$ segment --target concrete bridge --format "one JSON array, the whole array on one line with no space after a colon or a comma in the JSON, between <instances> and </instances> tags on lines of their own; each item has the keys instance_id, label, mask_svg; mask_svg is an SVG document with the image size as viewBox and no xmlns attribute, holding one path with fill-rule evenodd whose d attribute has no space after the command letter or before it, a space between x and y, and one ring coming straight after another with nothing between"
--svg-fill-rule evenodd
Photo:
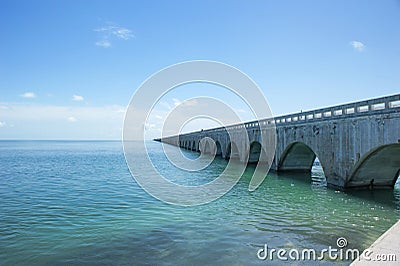
<instances>
[{"instance_id":1,"label":"concrete bridge","mask_svg":"<svg viewBox=\"0 0 400 266\"><path fill-rule=\"evenodd\" d=\"M274 157L271 161L271 169L277 171L311 171L315 158L318 157L328 184L334 186L344 188L362 187L387 188L393 188L400 173L400 94L378 98L309 111L256 121L252 121L239 125L231 125L226 128L222 127L162 138L157 140L190 150L205 153L213 153L227 159L236 157L242 162L257 162L264 147L269 144L265 138L261 138L261 133L268 134L268 128L276 129L276 149ZM230 139L227 130L243 130L243 126L247 130L248 139L241 138ZM204 139L208 137L214 141L214 146L209 145ZM250 147L243 152L239 152L240 147ZM251 145L244 146L244 141ZM267 132L259 132L266 129Z\"/></svg>"}]
</instances>

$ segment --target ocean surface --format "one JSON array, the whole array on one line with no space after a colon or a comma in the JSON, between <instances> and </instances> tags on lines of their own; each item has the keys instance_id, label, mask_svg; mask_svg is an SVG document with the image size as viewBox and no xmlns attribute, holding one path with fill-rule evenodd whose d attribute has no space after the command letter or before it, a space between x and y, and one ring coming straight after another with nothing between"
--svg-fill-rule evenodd
<instances>
[{"instance_id":1,"label":"ocean surface","mask_svg":"<svg viewBox=\"0 0 400 266\"><path fill-rule=\"evenodd\" d=\"M271 260L259 260L256 252L266 244L271 248L321 250L329 246L336 247L338 237L345 237L349 248L365 249L400 218L400 188L397 183L394 190L343 192L326 187L321 167L314 167L312 174L280 174L270 173L259 188L251 193L247 188L254 167L250 166L238 183L228 194L211 203L194 207L183 207L167 204L155 199L142 190L131 176L125 161L121 142L73 141L0 141L0 265L60 265L64 264L167 265L271 265ZM153 163L177 182L190 179L200 183L212 181L224 168L226 161L218 158L203 172L192 174L173 168L165 157L160 143L148 142L149 157L155 159ZM350 261L332 260L328 258L321 262L313 261L293 262L302 265L316 265L321 263L336 265L348 265ZM194 158L199 155L188 151L182 151L187 157ZM272 265L284 263L275 258Z\"/></svg>"}]
</instances>

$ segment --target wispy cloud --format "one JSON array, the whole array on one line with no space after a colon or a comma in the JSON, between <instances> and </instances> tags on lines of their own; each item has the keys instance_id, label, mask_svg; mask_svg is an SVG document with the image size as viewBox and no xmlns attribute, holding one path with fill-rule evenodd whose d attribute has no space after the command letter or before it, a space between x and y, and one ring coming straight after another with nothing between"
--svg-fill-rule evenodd
<instances>
[{"instance_id":1,"label":"wispy cloud","mask_svg":"<svg viewBox=\"0 0 400 266\"><path fill-rule=\"evenodd\" d=\"M186 100L182 102L182 101L176 98L172 98L172 105L166 101L160 102L160 105L164 107L169 110L173 109L172 108L171 106L176 107L182 104L186 106L193 106L198 104L198 102L194 99Z\"/></svg>"},{"instance_id":2,"label":"wispy cloud","mask_svg":"<svg viewBox=\"0 0 400 266\"><path fill-rule=\"evenodd\" d=\"M102 48L107 48L111 47L111 42L107 40L102 40L98 41L94 44L97 46L104 47Z\"/></svg>"},{"instance_id":3,"label":"wispy cloud","mask_svg":"<svg viewBox=\"0 0 400 266\"><path fill-rule=\"evenodd\" d=\"M120 108L115 112L120 113L125 113L126 111L126 109L124 108Z\"/></svg>"},{"instance_id":4,"label":"wispy cloud","mask_svg":"<svg viewBox=\"0 0 400 266\"><path fill-rule=\"evenodd\" d=\"M155 124L150 123L146 123L145 125L145 129L148 130L150 130L156 128L157 125Z\"/></svg>"},{"instance_id":5,"label":"wispy cloud","mask_svg":"<svg viewBox=\"0 0 400 266\"><path fill-rule=\"evenodd\" d=\"M36 98L36 94L32 92L26 92L22 94L20 94L20 97L27 98Z\"/></svg>"},{"instance_id":6,"label":"wispy cloud","mask_svg":"<svg viewBox=\"0 0 400 266\"><path fill-rule=\"evenodd\" d=\"M5 126L7 124L4 122L0 121L0 128Z\"/></svg>"},{"instance_id":7,"label":"wispy cloud","mask_svg":"<svg viewBox=\"0 0 400 266\"><path fill-rule=\"evenodd\" d=\"M168 102L164 101L159 103L161 104L159 105L163 106L169 110L171 110L172 109Z\"/></svg>"},{"instance_id":8,"label":"wispy cloud","mask_svg":"<svg viewBox=\"0 0 400 266\"><path fill-rule=\"evenodd\" d=\"M196 99L193 99L185 101L182 103L187 106L193 106L198 105L198 101Z\"/></svg>"},{"instance_id":9,"label":"wispy cloud","mask_svg":"<svg viewBox=\"0 0 400 266\"><path fill-rule=\"evenodd\" d=\"M33 139L120 139L122 134L121 129L123 125L124 114L118 111L123 110L126 106L118 105L96 106L83 106L79 105L65 106L47 105L32 103L8 103L0 102L0 121L6 123L0 131L0 138ZM40 124L40 130L37 129Z\"/></svg>"},{"instance_id":10,"label":"wispy cloud","mask_svg":"<svg viewBox=\"0 0 400 266\"><path fill-rule=\"evenodd\" d=\"M359 52L363 52L364 51L366 46L362 42L356 41L351 41L350 44L355 50Z\"/></svg>"},{"instance_id":11,"label":"wispy cloud","mask_svg":"<svg viewBox=\"0 0 400 266\"><path fill-rule=\"evenodd\" d=\"M83 101L84 99L84 97L79 95L73 95L72 98L73 101Z\"/></svg>"},{"instance_id":12,"label":"wispy cloud","mask_svg":"<svg viewBox=\"0 0 400 266\"><path fill-rule=\"evenodd\" d=\"M68 122L69 122L73 123L79 121L73 116L71 116L67 118Z\"/></svg>"},{"instance_id":13,"label":"wispy cloud","mask_svg":"<svg viewBox=\"0 0 400 266\"><path fill-rule=\"evenodd\" d=\"M172 99L174 106L177 106L181 104L181 101L179 99L175 98Z\"/></svg>"},{"instance_id":14,"label":"wispy cloud","mask_svg":"<svg viewBox=\"0 0 400 266\"><path fill-rule=\"evenodd\" d=\"M94 31L99 33L100 35L100 40L96 41L95 45L100 47L107 48L111 47L112 43L110 42L113 40L128 40L135 37L131 30L114 24L115 23L108 23L108 25L95 29L94 30Z\"/></svg>"}]
</instances>

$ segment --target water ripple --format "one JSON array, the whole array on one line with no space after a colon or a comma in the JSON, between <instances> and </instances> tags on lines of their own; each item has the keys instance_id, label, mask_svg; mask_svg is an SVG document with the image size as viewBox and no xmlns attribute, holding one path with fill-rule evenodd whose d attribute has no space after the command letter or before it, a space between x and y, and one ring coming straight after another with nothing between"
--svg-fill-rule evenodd
<instances>
[{"instance_id":1,"label":"water ripple","mask_svg":"<svg viewBox=\"0 0 400 266\"><path fill-rule=\"evenodd\" d=\"M187 208L169 205L154 199L141 190L130 175L123 156L121 144L117 142L0 142L0 247L0 265L27 264L102 264L171 265L194 264L234 265L263 264L256 257L257 250L265 244L275 248L312 248L321 249L335 244L338 237L345 236L351 247L363 249L367 247L400 217L400 190L373 192L339 192L327 188L321 172L315 172L311 175L285 175L270 173L260 187L252 193L246 190L254 167L247 169L242 179L227 195L207 205ZM210 182L225 168L227 162L218 158L204 171L189 176L183 171L176 171L164 157L159 143L149 143L150 156L156 159L155 163L158 169L175 182L194 185ZM197 155L184 151L190 158ZM327 260L325 264L336 264Z\"/></svg>"}]
</instances>

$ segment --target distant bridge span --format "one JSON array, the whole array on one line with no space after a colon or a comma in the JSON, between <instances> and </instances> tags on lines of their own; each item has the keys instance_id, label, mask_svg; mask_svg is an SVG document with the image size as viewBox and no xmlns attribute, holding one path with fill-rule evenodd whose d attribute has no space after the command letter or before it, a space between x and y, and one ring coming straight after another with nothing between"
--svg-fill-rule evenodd
<instances>
[{"instance_id":1,"label":"distant bridge span","mask_svg":"<svg viewBox=\"0 0 400 266\"><path fill-rule=\"evenodd\" d=\"M271 169L277 171L311 171L314 160L318 157L329 185L343 188L362 187L393 187L400 173L400 94L367 100L304 112L281 116L264 120L247 122L240 125L233 125L227 126L233 130L239 127L246 127L250 148L243 153L236 152L243 146L241 140L231 141L226 129L222 127L183 134L155 140L181 147L193 151L209 153L213 152L227 159L236 156L243 162L257 162L262 150L268 143L262 143L260 135L260 122L264 125L275 125L277 135L276 150L272 164ZM200 145L200 140L206 137L213 139L216 144L213 151L207 145Z\"/></svg>"}]
</instances>

